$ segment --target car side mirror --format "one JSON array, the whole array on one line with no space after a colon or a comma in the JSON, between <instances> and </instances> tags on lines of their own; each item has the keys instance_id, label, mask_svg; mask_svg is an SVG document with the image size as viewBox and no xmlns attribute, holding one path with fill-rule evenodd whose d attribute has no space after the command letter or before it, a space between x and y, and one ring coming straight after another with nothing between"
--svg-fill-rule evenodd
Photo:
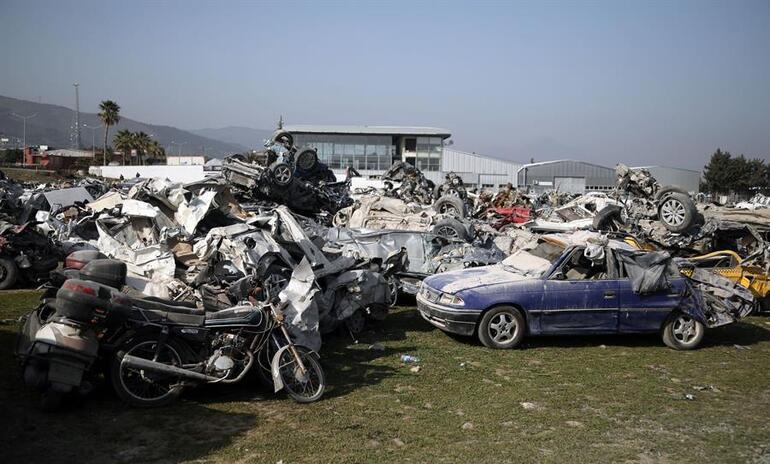
<instances>
[{"instance_id":1,"label":"car side mirror","mask_svg":"<svg viewBox=\"0 0 770 464\"><path fill-rule=\"evenodd\" d=\"M565 274L560 270L559 270L552 275L551 280L565 280L566 278Z\"/></svg>"}]
</instances>

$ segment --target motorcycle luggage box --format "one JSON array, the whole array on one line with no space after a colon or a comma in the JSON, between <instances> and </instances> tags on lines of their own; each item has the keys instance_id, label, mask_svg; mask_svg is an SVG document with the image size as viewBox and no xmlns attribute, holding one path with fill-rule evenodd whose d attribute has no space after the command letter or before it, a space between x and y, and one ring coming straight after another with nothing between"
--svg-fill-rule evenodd
<instances>
[{"instance_id":1,"label":"motorcycle luggage box","mask_svg":"<svg viewBox=\"0 0 770 464\"><path fill-rule=\"evenodd\" d=\"M65 268L70 269L81 269L92 260L99 259L105 259L108 257L97 250L80 250L69 254L65 260Z\"/></svg>"},{"instance_id":2,"label":"motorcycle luggage box","mask_svg":"<svg viewBox=\"0 0 770 464\"><path fill-rule=\"evenodd\" d=\"M97 311L101 314L105 315L110 310L112 305L113 293L120 293L113 289L104 285L94 282L77 279L71 279L66 281L56 294L56 314L80 322L91 322L97 315Z\"/></svg>"},{"instance_id":3,"label":"motorcycle luggage box","mask_svg":"<svg viewBox=\"0 0 770 464\"><path fill-rule=\"evenodd\" d=\"M118 289L122 288L125 285L127 270L126 264L120 261L109 259L95 259L86 264L80 271L80 279L100 283Z\"/></svg>"}]
</instances>

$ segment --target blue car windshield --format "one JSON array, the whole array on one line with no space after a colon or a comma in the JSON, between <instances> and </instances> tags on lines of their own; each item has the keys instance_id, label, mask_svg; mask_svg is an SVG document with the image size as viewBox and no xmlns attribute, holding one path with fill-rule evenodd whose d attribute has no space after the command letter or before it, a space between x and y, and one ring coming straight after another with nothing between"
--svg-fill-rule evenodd
<instances>
[{"instance_id":1,"label":"blue car windshield","mask_svg":"<svg viewBox=\"0 0 770 464\"><path fill-rule=\"evenodd\" d=\"M526 277L540 277L550 268L551 262L546 259L536 256L525 250L519 250L501 262L501 264L504 270Z\"/></svg>"}]
</instances>

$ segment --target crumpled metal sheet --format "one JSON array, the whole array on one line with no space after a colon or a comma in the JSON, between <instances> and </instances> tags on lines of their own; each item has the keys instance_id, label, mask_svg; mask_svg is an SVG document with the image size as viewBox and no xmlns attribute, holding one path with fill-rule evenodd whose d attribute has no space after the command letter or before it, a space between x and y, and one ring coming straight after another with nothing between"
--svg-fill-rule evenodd
<instances>
[{"instance_id":1,"label":"crumpled metal sheet","mask_svg":"<svg viewBox=\"0 0 770 464\"><path fill-rule=\"evenodd\" d=\"M711 328L732 323L750 314L755 306L755 298L750 290L727 278L704 269L691 267L686 261L678 261L677 264L689 271L688 282L690 289L689 298L684 298L679 309L704 323Z\"/></svg>"},{"instance_id":2,"label":"crumpled metal sheet","mask_svg":"<svg viewBox=\"0 0 770 464\"><path fill-rule=\"evenodd\" d=\"M318 290L315 286L315 275L308 259L303 259L293 272L288 285L279 295L279 299L285 306L283 310L287 323L287 328L294 342L317 352L321 347L321 336L319 330L319 314L316 302L316 297Z\"/></svg>"}]
</instances>

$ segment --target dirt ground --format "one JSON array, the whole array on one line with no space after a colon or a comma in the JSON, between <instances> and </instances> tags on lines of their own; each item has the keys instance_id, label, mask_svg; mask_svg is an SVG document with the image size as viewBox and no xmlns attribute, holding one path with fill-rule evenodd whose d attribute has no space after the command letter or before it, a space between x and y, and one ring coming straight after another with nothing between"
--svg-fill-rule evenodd
<instances>
[{"instance_id":1,"label":"dirt ground","mask_svg":"<svg viewBox=\"0 0 770 464\"><path fill-rule=\"evenodd\" d=\"M127 409L107 387L53 415L39 412L37 395L24 387L12 351L17 318L35 305L37 293L17 291L0 293L0 429L2 462L237 463L480 462L770 462L770 318L760 317L709 332L702 349L681 353L665 348L656 336L565 337L529 339L521 350L491 351L470 340L450 337L426 324L411 305L398 308L379 326L366 331L356 344L348 335L326 339L321 358L330 384L323 400L306 406L265 390L255 379L242 385L199 388L186 393L179 405L157 410ZM421 370L415 373L399 362L402 352L421 357ZM385 346L382 351L369 348L376 341Z\"/></svg>"}]
</instances>

